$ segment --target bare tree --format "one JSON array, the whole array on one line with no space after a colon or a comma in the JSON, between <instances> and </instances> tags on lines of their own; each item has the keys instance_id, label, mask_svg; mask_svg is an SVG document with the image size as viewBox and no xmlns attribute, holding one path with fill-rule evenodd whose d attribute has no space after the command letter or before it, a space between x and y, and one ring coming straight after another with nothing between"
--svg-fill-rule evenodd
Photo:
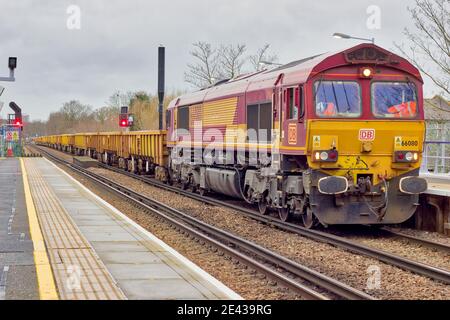
<instances>
[{"instance_id":1,"label":"bare tree","mask_svg":"<svg viewBox=\"0 0 450 320\"><path fill-rule=\"evenodd\" d=\"M264 63L272 63L277 61L278 59L277 55L273 54L269 54L268 49L269 51L270 44L265 44L263 47L259 48L255 54L250 56L249 59L251 65L253 70L256 71L261 71L264 67Z\"/></svg>"},{"instance_id":2,"label":"bare tree","mask_svg":"<svg viewBox=\"0 0 450 320\"><path fill-rule=\"evenodd\" d=\"M194 64L188 64L188 71L184 73L184 77L185 81L191 84L196 87L200 88L208 86L212 84L218 80L218 66L219 56L216 50L212 48L210 43L204 42L198 42L193 44L194 50L189 53L196 59Z\"/></svg>"},{"instance_id":3,"label":"bare tree","mask_svg":"<svg viewBox=\"0 0 450 320\"><path fill-rule=\"evenodd\" d=\"M119 108L122 106L129 106L136 93L129 91L125 93L121 93L120 91L116 91L110 96L106 102L105 102L107 106Z\"/></svg>"},{"instance_id":4,"label":"bare tree","mask_svg":"<svg viewBox=\"0 0 450 320\"><path fill-rule=\"evenodd\" d=\"M242 44L235 45L230 45L226 46L222 45L219 50L220 54L220 68L219 73L221 79L231 79L241 74L243 65L247 62L247 58L243 56L246 50L246 45Z\"/></svg>"},{"instance_id":5,"label":"bare tree","mask_svg":"<svg viewBox=\"0 0 450 320\"><path fill-rule=\"evenodd\" d=\"M63 115L65 127L69 129L74 129L75 125L81 121L86 120L92 115L92 109L89 105L85 105L81 103L77 100L71 100L71 101L64 103L61 109L60 108L60 113Z\"/></svg>"},{"instance_id":6,"label":"bare tree","mask_svg":"<svg viewBox=\"0 0 450 320\"><path fill-rule=\"evenodd\" d=\"M450 96L450 37L449 33L450 27L450 0L416 0L416 6L413 8L408 8L411 14L416 30L412 31L405 29L404 34L411 43L405 49L405 45L396 44L397 48L418 67L420 71L431 79L435 85L442 89L445 95Z\"/></svg>"}]
</instances>

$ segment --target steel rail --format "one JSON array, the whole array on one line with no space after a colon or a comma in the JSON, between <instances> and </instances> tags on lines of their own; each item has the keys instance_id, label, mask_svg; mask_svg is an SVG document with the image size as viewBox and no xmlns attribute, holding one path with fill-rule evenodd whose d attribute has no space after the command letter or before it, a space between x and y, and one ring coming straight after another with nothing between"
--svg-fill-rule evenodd
<instances>
[{"instance_id":1,"label":"steel rail","mask_svg":"<svg viewBox=\"0 0 450 320\"><path fill-rule=\"evenodd\" d=\"M328 233L316 230L308 229L296 224L285 222L270 216L264 216L253 210L240 206L206 196L202 196L173 186L168 185L150 178L134 174L99 162L100 167L114 171L142 181L148 184L162 188L199 201L213 205L226 207L237 211L253 219L276 227L282 230L292 232L310 239L338 247L354 253L366 256L417 274L448 284L450 284L450 271L439 268L403 257L378 249L371 247Z\"/></svg>"},{"instance_id":2,"label":"steel rail","mask_svg":"<svg viewBox=\"0 0 450 320\"><path fill-rule=\"evenodd\" d=\"M405 239L408 241L414 242L421 245L446 252L446 253L450 253L450 245L446 245L446 244L435 241L430 240L406 234L402 232L398 232L387 228L381 228L380 230L385 233L391 236Z\"/></svg>"},{"instance_id":3,"label":"steel rail","mask_svg":"<svg viewBox=\"0 0 450 320\"><path fill-rule=\"evenodd\" d=\"M189 215L150 198L144 196L113 181L68 162L43 151L45 155L52 160L63 164L75 171L103 186L135 204L163 218L177 227L215 246L248 265L275 280L295 290L305 297L312 299L329 299L323 295L301 284L249 257L248 253L267 263L282 269L338 296L345 299L360 300L373 300L373 297L357 289L351 287L339 281L306 267L258 245L225 231L205 223ZM176 220L181 219L183 223Z\"/></svg>"}]
</instances>

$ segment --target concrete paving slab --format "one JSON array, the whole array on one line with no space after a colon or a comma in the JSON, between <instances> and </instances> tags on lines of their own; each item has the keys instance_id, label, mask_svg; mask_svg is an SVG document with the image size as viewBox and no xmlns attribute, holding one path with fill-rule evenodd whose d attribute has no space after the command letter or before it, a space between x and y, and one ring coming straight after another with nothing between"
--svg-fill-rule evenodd
<instances>
[{"instance_id":1,"label":"concrete paving slab","mask_svg":"<svg viewBox=\"0 0 450 320\"><path fill-rule=\"evenodd\" d=\"M99 253L99 255L103 261L107 264L128 264L131 262L135 264L143 264L160 263L161 259L156 256L156 255L152 253L147 251L148 252L103 252Z\"/></svg>"},{"instance_id":2,"label":"concrete paving slab","mask_svg":"<svg viewBox=\"0 0 450 320\"><path fill-rule=\"evenodd\" d=\"M131 280L124 282L122 289L129 299L146 299L150 300L163 299L170 299L175 300L179 299L184 300L193 300L206 299L208 298L195 289L191 284L183 280L177 279L164 279L152 280L148 279L146 280Z\"/></svg>"},{"instance_id":3,"label":"concrete paving slab","mask_svg":"<svg viewBox=\"0 0 450 320\"><path fill-rule=\"evenodd\" d=\"M97 252L134 252L138 251L143 252L147 252L149 248L147 248L141 244L140 244L135 241L116 241L112 242L106 241L92 241L91 243L94 248L95 248Z\"/></svg>"},{"instance_id":4,"label":"concrete paving slab","mask_svg":"<svg viewBox=\"0 0 450 320\"><path fill-rule=\"evenodd\" d=\"M109 270L114 274L117 280L135 280L158 279L183 279L179 274L169 267L164 263L137 264L118 264L110 263L108 266Z\"/></svg>"}]
</instances>

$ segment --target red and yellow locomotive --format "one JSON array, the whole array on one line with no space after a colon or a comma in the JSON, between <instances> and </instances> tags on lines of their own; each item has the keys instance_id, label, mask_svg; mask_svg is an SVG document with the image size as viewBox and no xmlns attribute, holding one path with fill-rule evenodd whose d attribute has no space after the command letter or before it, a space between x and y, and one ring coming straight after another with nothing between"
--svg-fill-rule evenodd
<instances>
[{"instance_id":1,"label":"red and yellow locomotive","mask_svg":"<svg viewBox=\"0 0 450 320\"><path fill-rule=\"evenodd\" d=\"M375 45L362 44L342 52L322 54L271 69L221 82L208 88L182 96L170 103L167 115L169 162L168 167L156 169L159 178L176 180L201 192L213 191L240 198L252 203L257 203L262 214L266 214L270 208L278 210L280 218L285 221L295 216L301 217L306 227L311 227L318 222L325 225L338 224L391 224L403 222L412 216L418 204L418 195L427 189L426 181L418 177L424 134L422 79L418 70L406 60Z\"/></svg>"},{"instance_id":2,"label":"red and yellow locomotive","mask_svg":"<svg viewBox=\"0 0 450 320\"><path fill-rule=\"evenodd\" d=\"M275 68L222 81L211 87L179 97L169 104L166 122L167 131L154 131L95 133L41 137L34 139L37 143L83 155L91 156L129 171L155 175L159 179L166 182L177 181L185 188L190 188L201 193L212 191L239 198L257 204L262 215L276 209L281 219L286 221L296 216L302 219L306 227L313 227L317 222L324 225L341 224L392 224L404 222L413 215L418 204L419 194L427 189L426 180L418 178L425 130L423 107L422 79L418 70L406 60L375 45L362 44L341 52L324 54L297 61Z\"/></svg>"}]
</instances>

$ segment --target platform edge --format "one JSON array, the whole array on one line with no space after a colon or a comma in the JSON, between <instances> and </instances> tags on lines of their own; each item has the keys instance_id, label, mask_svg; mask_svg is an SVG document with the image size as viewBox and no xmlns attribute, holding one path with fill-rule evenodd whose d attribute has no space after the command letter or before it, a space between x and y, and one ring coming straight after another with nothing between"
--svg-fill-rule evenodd
<instances>
[{"instance_id":1,"label":"platform edge","mask_svg":"<svg viewBox=\"0 0 450 320\"><path fill-rule=\"evenodd\" d=\"M25 199L31 239L33 243L33 254L37 277L39 296L41 300L57 300L59 299L54 279L52 268L50 264L44 240L35 208L28 180L28 174L26 170L23 158L20 158L21 169L25 196Z\"/></svg>"}]
</instances>

